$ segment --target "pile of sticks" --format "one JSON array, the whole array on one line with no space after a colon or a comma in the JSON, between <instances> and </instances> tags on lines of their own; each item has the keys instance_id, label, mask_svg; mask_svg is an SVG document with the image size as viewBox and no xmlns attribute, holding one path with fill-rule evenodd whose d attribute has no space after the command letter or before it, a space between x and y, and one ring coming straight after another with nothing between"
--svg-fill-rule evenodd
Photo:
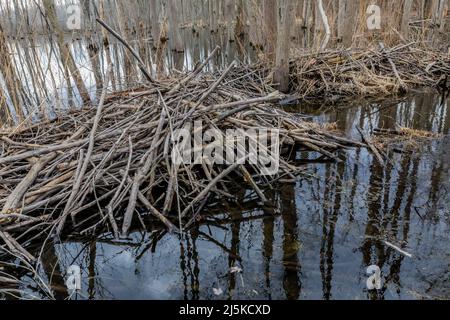
<instances>
[{"instance_id":1,"label":"pile of sticks","mask_svg":"<svg viewBox=\"0 0 450 320\"><path fill-rule=\"evenodd\" d=\"M61 238L65 235L93 233L107 229L117 237L126 237L133 223L143 223L141 215L150 214L163 223L171 232L180 232L196 222L199 213L212 197L221 199L234 198L227 187L234 183L247 185L262 201L266 201L262 185L270 186L279 179L293 180L304 169L296 163L292 153L293 148L301 148L315 152L321 157L338 161L340 151L348 147L365 146L365 144L348 140L326 127L305 121L301 115L284 112L274 104L285 98L268 84L263 75L237 63L233 63L225 70L211 73L201 72L219 49L215 49L209 57L192 72L157 81L153 79L140 89L107 95L105 88L97 106L86 107L58 115L56 119L24 124L0 132L0 237L8 250L29 260L35 258L24 249L29 241L44 236ZM230 128L253 129L279 129L280 147L284 151L277 174L269 177L260 175L253 164L213 164L205 162L200 165L176 165L171 160L173 133L188 122L202 120L204 129L215 128L223 132Z\"/></svg>"},{"instance_id":2,"label":"pile of sticks","mask_svg":"<svg viewBox=\"0 0 450 320\"><path fill-rule=\"evenodd\" d=\"M392 149L397 152L400 152L413 150L417 150L426 145L424 142L428 142L437 139L443 138L443 135L435 132L413 129L399 126L396 126L395 129L374 128L374 135L372 140L379 150L383 150Z\"/></svg>"},{"instance_id":3,"label":"pile of sticks","mask_svg":"<svg viewBox=\"0 0 450 320\"><path fill-rule=\"evenodd\" d=\"M385 48L381 42L378 47L368 50L357 49L328 51L317 54L297 54L295 59L290 60L290 75L292 87L299 98L314 97L329 98L334 96L377 95L388 95L407 91L412 88L419 87L433 87L443 90L444 80L450 77L450 57L447 52L443 52L427 48L423 49L412 43L391 48Z\"/></svg>"}]
</instances>

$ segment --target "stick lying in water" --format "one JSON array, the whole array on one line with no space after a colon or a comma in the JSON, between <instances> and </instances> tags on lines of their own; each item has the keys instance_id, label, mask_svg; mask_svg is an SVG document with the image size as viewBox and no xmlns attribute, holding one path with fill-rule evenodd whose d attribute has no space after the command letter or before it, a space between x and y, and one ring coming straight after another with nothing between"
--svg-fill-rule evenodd
<instances>
[{"instance_id":1,"label":"stick lying in water","mask_svg":"<svg viewBox=\"0 0 450 320\"><path fill-rule=\"evenodd\" d=\"M362 138L364 143L366 143L369 148L375 156L375 157L380 164L380 165L384 166L385 164L383 159L378 150L372 143L365 133L363 131L361 128L357 127L357 129L360 134Z\"/></svg>"},{"instance_id":2,"label":"stick lying in water","mask_svg":"<svg viewBox=\"0 0 450 320\"><path fill-rule=\"evenodd\" d=\"M386 245L394 249L404 255L410 258L412 258L412 254L409 253L403 250L397 246L387 241L383 241Z\"/></svg>"}]
</instances>

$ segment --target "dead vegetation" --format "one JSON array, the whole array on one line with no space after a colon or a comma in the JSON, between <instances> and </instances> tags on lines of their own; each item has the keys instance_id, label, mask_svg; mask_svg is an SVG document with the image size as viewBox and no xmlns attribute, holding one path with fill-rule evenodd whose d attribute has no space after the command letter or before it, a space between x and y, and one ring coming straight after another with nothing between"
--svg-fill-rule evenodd
<instances>
[{"instance_id":1,"label":"dead vegetation","mask_svg":"<svg viewBox=\"0 0 450 320\"><path fill-rule=\"evenodd\" d=\"M439 87L443 76L450 74L450 57L442 52L430 49L424 50L417 47L414 43L406 44L387 49L383 46L366 50L338 50L325 52L318 54L299 55L296 59L291 60L290 67L291 88L299 98L313 97L320 98L361 95L367 96L374 95L389 95L410 90L419 87Z\"/></svg>"},{"instance_id":2,"label":"dead vegetation","mask_svg":"<svg viewBox=\"0 0 450 320\"><path fill-rule=\"evenodd\" d=\"M376 144L379 149L384 150L388 148L393 148L399 150L396 146L401 146L401 149L404 150L409 151L420 148L424 142L431 141L435 139L439 139L443 137L443 135L438 133L422 130L414 129L398 126L394 129L374 128L374 144Z\"/></svg>"}]
</instances>

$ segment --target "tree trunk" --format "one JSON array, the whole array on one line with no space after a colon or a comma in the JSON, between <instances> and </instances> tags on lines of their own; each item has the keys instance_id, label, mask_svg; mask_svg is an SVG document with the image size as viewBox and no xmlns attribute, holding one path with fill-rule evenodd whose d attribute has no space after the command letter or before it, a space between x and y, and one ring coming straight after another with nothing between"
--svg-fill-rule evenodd
<instances>
[{"instance_id":1,"label":"tree trunk","mask_svg":"<svg viewBox=\"0 0 450 320\"><path fill-rule=\"evenodd\" d=\"M440 0L424 0L424 7L425 15L425 19L431 19L433 18L433 14L438 4L438 1Z\"/></svg>"},{"instance_id":2,"label":"tree trunk","mask_svg":"<svg viewBox=\"0 0 450 320\"><path fill-rule=\"evenodd\" d=\"M111 49L108 37L108 32L104 29L106 28L101 28L102 37L104 49L106 54L106 61L108 66L113 65L112 60L111 53ZM99 3L99 13L100 17L103 21L107 21L105 19L105 15L104 4L105 0L100 0ZM110 76L109 74L112 83L112 87L114 91L117 90L116 84L116 80L114 75L114 71L111 67L110 72Z\"/></svg>"},{"instance_id":3,"label":"tree trunk","mask_svg":"<svg viewBox=\"0 0 450 320\"><path fill-rule=\"evenodd\" d=\"M178 5L177 0L168 0L168 12L170 28L170 40L173 51L180 52L184 52L184 47L182 38L180 32L179 15L179 11L177 5Z\"/></svg>"},{"instance_id":4,"label":"tree trunk","mask_svg":"<svg viewBox=\"0 0 450 320\"><path fill-rule=\"evenodd\" d=\"M276 58L275 71L274 69L273 81L278 90L282 92L289 92L289 64L290 42L290 34L292 22L292 0L278 0L277 18L278 24Z\"/></svg>"},{"instance_id":5,"label":"tree trunk","mask_svg":"<svg viewBox=\"0 0 450 320\"><path fill-rule=\"evenodd\" d=\"M236 13L235 6L235 0L225 0L225 18L227 30L228 41L234 41L234 30L235 26L234 22L235 18L235 11Z\"/></svg>"},{"instance_id":6,"label":"tree trunk","mask_svg":"<svg viewBox=\"0 0 450 320\"><path fill-rule=\"evenodd\" d=\"M414 0L404 0L403 7L403 12L401 22L400 31L402 35L405 39L407 39L409 35L409 27L410 17L413 1Z\"/></svg>"},{"instance_id":7,"label":"tree trunk","mask_svg":"<svg viewBox=\"0 0 450 320\"><path fill-rule=\"evenodd\" d=\"M354 24L357 10L358 6L357 1L353 0L339 0L338 23L338 38L341 43L346 47L350 47L352 44L354 29Z\"/></svg>"},{"instance_id":8,"label":"tree trunk","mask_svg":"<svg viewBox=\"0 0 450 320\"><path fill-rule=\"evenodd\" d=\"M130 43L129 26L127 16L127 12L125 4L122 0L115 0L117 19L119 27L120 33L123 38L126 42ZM125 72L124 76L125 78L132 77L136 74L135 64L133 63L129 54L128 50L122 47L122 49L124 60L124 68Z\"/></svg>"},{"instance_id":9,"label":"tree trunk","mask_svg":"<svg viewBox=\"0 0 450 320\"><path fill-rule=\"evenodd\" d=\"M312 16L311 9L311 0L304 0L303 8L302 13L302 17L303 21L302 26L303 36L302 34L303 42L302 40L303 48L308 48L310 43L311 29L311 14Z\"/></svg>"},{"instance_id":10,"label":"tree trunk","mask_svg":"<svg viewBox=\"0 0 450 320\"><path fill-rule=\"evenodd\" d=\"M5 85L9 95L12 105L19 120L23 119L24 115L19 94L20 88L20 82L15 71L4 32L2 27L0 24L0 71L2 74L5 81ZM6 94L2 94L0 97L0 105L8 118L11 115L6 101Z\"/></svg>"},{"instance_id":11,"label":"tree trunk","mask_svg":"<svg viewBox=\"0 0 450 320\"><path fill-rule=\"evenodd\" d=\"M325 50L326 46L327 47L331 34L330 26L328 20L328 18L326 14L323 5L323 1L321 0L319 0L317 1L319 13L325 30L325 36L323 41L322 42L321 47L321 51Z\"/></svg>"},{"instance_id":12,"label":"tree trunk","mask_svg":"<svg viewBox=\"0 0 450 320\"><path fill-rule=\"evenodd\" d=\"M149 0L149 5L151 24L151 32L155 47L158 47L160 40L161 31L159 18L158 13L158 4L157 0Z\"/></svg>"},{"instance_id":13,"label":"tree trunk","mask_svg":"<svg viewBox=\"0 0 450 320\"><path fill-rule=\"evenodd\" d=\"M86 30L85 31L85 38L87 41L87 48L92 70L93 70L95 82L96 82L96 87L97 91L101 90L103 85L103 81L100 66L99 52L100 52L97 39L93 38L92 30L95 30L95 21L96 20L92 19L90 7L90 0L83 0L83 10Z\"/></svg>"},{"instance_id":14,"label":"tree trunk","mask_svg":"<svg viewBox=\"0 0 450 320\"><path fill-rule=\"evenodd\" d=\"M61 57L63 65L67 66L74 80L80 94L83 104L87 105L90 103L90 99L89 94L81 75L80 71L77 67L74 59L69 47L67 43L64 42L64 35L62 29L57 21L57 17L55 8L55 4L53 0L43 0L43 4L48 20L49 24L57 39L57 43ZM70 84L70 81L67 82Z\"/></svg>"},{"instance_id":15,"label":"tree trunk","mask_svg":"<svg viewBox=\"0 0 450 320\"><path fill-rule=\"evenodd\" d=\"M246 20L246 18L244 8L244 0L237 0L237 14L236 19L235 34L235 38L239 40L242 40L245 34Z\"/></svg>"},{"instance_id":16,"label":"tree trunk","mask_svg":"<svg viewBox=\"0 0 450 320\"><path fill-rule=\"evenodd\" d=\"M264 6L263 10L265 27L264 29L265 35L265 47L266 53L271 60L275 52L275 47L277 31L277 0L264 0Z\"/></svg>"},{"instance_id":17,"label":"tree trunk","mask_svg":"<svg viewBox=\"0 0 450 320\"><path fill-rule=\"evenodd\" d=\"M446 10L448 10L448 0L439 0L438 5L437 3L436 10L434 16L434 22L436 26L438 26L439 29L442 33L445 29L445 20Z\"/></svg>"}]
</instances>

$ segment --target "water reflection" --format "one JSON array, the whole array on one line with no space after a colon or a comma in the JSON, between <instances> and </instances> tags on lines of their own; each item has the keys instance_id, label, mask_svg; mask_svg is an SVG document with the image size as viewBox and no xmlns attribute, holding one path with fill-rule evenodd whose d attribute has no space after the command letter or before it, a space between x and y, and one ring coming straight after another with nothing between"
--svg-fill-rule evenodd
<instances>
[{"instance_id":1,"label":"water reflection","mask_svg":"<svg viewBox=\"0 0 450 320\"><path fill-rule=\"evenodd\" d=\"M202 223L188 231L182 238L168 234L163 230L149 227L147 232L135 231L128 241L114 242L107 234L94 241L70 242L62 244L50 244L43 258L42 273L52 284L53 295L57 298L64 298L68 296L62 278L67 267L72 264L80 264L83 274L83 290L77 299L139 298L156 299L397 299L450 298L450 229L449 194L450 180L448 151L450 146L448 101L430 93L404 98L401 103L389 107L367 103L356 103L323 112L317 110L310 116L321 121L334 121L351 136L356 136L355 127L360 126L368 130L378 127L394 128L396 124L442 133L446 136L441 140L423 143L414 151L388 150L390 161L383 168L366 149L349 150L337 163L328 162L307 164L310 175L301 177L293 184L285 183L266 193L273 206L261 206L256 196L244 189L232 190L241 199L236 203L218 203L204 209ZM383 289L370 293L366 288L366 268L374 263L382 269ZM316 154L297 150L298 161L318 158ZM411 259L385 243L390 243L413 255ZM311 113L308 107L300 107L300 112ZM220 289L224 292L217 296L213 289Z\"/></svg>"}]
</instances>

